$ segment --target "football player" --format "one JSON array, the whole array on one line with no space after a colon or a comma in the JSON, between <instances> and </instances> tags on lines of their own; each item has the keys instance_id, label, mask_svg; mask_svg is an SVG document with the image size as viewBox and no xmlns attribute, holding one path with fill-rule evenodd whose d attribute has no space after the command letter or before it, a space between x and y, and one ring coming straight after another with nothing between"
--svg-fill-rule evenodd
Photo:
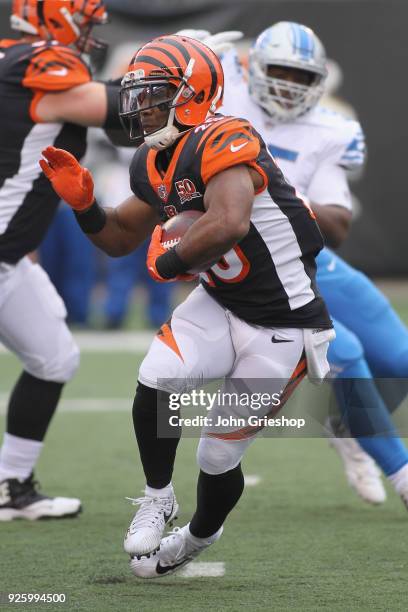
<instances>
[{"instance_id":1,"label":"football player","mask_svg":"<svg viewBox=\"0 0 408 612\"><path fill-rule=\"evenodd\" d=\"M94 243L112 256L122 256L134 250L152 233L146 264L152 277L159 282L193 279L195 270L204 270L200 285L175 310L169 322L161 327L141 365L133 409L134 427L147 484L144 497L134 500L140 506L127 532L124 545L131 558L131 568L136 576L151 578L173 573L221 537L224 521L242 494L244 484L240 461L256 434L257 427L231 428L222 433L208 424L200 440L197 455L200 468L197 491L197 507L191 522L162 540L165 525L175 516L178 508L171 481L179 435L159 437L158 398L162 417L170 414L170 393L188 389L206 378L263 378L284 399L305 374L320 379L328 372L327 345L335 333L315 283L315 257L324 244L313 214L286 181L249 121L216 114L223 97L223 72L217 56L201 42L179 35L159 37L143 46L132 59L121 90L121 116L131 137L139 145L130 167L131 197L114 209L100 207L94 198L92 176L67 152L51 146L44 150L41 165L59 195L73 207L80 225ZM205 213L185 232L177 246L166 250L161 243L161 222L188 209ZM214 407L214 416L222 412L222 406Z\"/></svg>"},{"instance_id":2,"label":"football player","mask_svg":"<svg viewBox=\"0 0 408 612\"><path fill-rule=\"evenodd\" d=\"M65 323L65 307L41 267L31 261L26 255L38 247L54 214L59 199L38 167L38 158L44 146L50 143L64 147L79 159L84 155L86 146L86 125L103 126L108 130L121 129L117 113L117 85L92 82L90 70L80 55L102 47L103 43L92 36L93 26L106 23L107 15L103 1L97 0L14 0L10 26L20 33L20 38L0 40L0 93L2 104L0 119L0 341L19 358L23 365L23 371L10 395L5 433L0 452L0 522L19 518L33 519L77 515L81 502L77 499L47 497L38 492L32 472L43 447L43 440L65 383L71 379L80 362L78 349Z\"/></svg>"},{"instance_id":3,"label":"football player","mask_svg":"<svg viewBox=\"0 0 408 612\"><path fill-rule=\"evenodd\" d=\"M282 22L268 28L259 35L250 51L248 83L244 78L234 48L225 53L222 61L226 82L223 112L229 114L239 113L250 121L265 140L269 152L277 160L285 175L298 190L307 197L328 245L336 247L345 239L351 220L351 198L346 172L361 168L365 155L364 136L358 122L344 117L319 105L327 75L325 49L315 33L306 26L290 22ZM318 255L317 281L334 320L336 339L330 346L328 354L332 372L337 378L334 383L338 403L349 422L348 429L332 420L335 436L331 441L343 460L349 482L364 500L373 503L382 503L386 496L378 470L369 455L373 457L393 483L404 504L408 506L408 452L396 432L385 405L372 377L408 377L408 332L386 298L365 275L351 267L326 246ZM199 32L201 37L210 41L209 33ZM350 437L350 429L358 438L359 444ZM384 433L384 437L367 435L371 433ZM358 411L347 410L352 406L358 407Z\"/></svg>"}]
</instances>

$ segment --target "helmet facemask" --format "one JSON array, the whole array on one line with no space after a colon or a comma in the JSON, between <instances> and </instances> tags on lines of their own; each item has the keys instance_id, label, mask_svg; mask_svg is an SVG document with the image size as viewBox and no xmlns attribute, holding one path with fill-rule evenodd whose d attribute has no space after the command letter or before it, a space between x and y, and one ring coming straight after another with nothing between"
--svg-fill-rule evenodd
<instances>
[{"instance_id":1,"label":"helmet facemask","mask_svg":"<svg viewBox=\"0 0 408 612\"><path fill-rule=\"evenodd\" d=\"M311 110L318 102L324 92L323 77L319 74L308 71L303 71L310 76L310 84L306 84L295 82L289 79L273 77L268 74L268 69L275 66L258 64L257 66L252 65L252 72L250 82L250 91L253 98L277 123L291 121ZM290 67L279 66L279 68L290 70Z\"/></svg>"},{"instance_id":2,"label":"helmet facemask","mask_svg":"<svg viewBox=\"0 0 408 612\"><path fill-rule=\"evenodd\" d=\"M280 123L293 120L311 110L318 102L324 91L324 83L327 76L326 55L325 50L321 42L314 32L306 26L292 22L280 22L263 31L258 37L250 51L249 58L249 89L251 97L267 112L273 122Z\"/></svg>"},{"instance_id":3,"label":"helmet facemask","mask_svg":"<svg viewBox=\"0 0 408 612\"><path fill-rule=\"evenodd\" d=\"M93 28L96 26L105 25L108 23L108 17L106 12L103 17L89 18L85 16L81 13L77 11L72 17L73 22L75 23L79 31L78 39L75 41L75 45L79 52L91 55L95 61L100 62L105 59L108 47L108 43L103 40L92 35Z\"/></svg>"},{"instance_id":4,"label":"helmet facemask","mask_svg":"<svg viewBox=\"0 0 408 612\"><path fill-rule=\"evenodd\" d=\"M127 73L123 79L120 94L119 113L122 124L130 139L138 145L144 142L150 147L159 150L166 148L174 143L176 139L186 131L186 127L177 121L176 110L189 102L196 96L196 92L187 82L186 76L181 77L169 76L161 71L156 71L160 74L137 78L137 71Z\"/></svg>"}]
</instances>

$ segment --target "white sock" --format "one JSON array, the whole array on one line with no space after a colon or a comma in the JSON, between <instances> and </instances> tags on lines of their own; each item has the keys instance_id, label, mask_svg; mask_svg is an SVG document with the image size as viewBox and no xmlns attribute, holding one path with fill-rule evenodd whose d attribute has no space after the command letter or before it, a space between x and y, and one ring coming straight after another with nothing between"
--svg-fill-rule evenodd
<instances>
[{"instance_id":1,"label":"white sock","mask_svg":"<svg viewBox=\"0 0 408 612\"><path fill-rule=\"evenodd\" d=\"M5 432L2 446L0 450L0 482L5 479L16 478L20 480L26 480L33 470L43 447L43 442L22 438L6 433Z\"/></svg>"},{"instance_id":2,"label":"white sock","mask_svg":"<svg viewBox=\"0 0 408 612\"><path fill-rule=\"evenodd\" d=\"M145 489L145 493L147 496L158 497L170 497L173 492L173 486L171 482L165 487L160 489L158 489L154 488L147 485L146 485Z\"/></svg>"},{"instance_id":3,"label":"white sock","mask_svg":"<svg viewBox=\"0 0 408 612\"><path fill-rule=\"evenodd\" d=\"M189 522L188 527L187 535L190 540L195 546L200 547L206 545L211 544L218 540L222 532L223 528L222 526L217 532L210 536L205 538L200 538L196 536L193 535L190 530L190 524Z\"/></svg>"},{"instance_id":4,"label":"white sock","mask_svg":"<svg viewBox=\"0 0 408 612\"><path fill-rule=\"evenodd\" d=\"M394 473L387 477L393 485L397 493L400 493L402 489L407 487L408 477L408 463Z\"/></svg>"}]
</instances>

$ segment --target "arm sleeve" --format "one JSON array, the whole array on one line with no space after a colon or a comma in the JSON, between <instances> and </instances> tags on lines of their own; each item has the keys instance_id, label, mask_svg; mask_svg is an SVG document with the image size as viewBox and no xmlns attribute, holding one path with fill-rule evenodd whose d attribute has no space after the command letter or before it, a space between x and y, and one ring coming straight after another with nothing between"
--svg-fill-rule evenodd
<instances>
[{"instance_id":1,"label":"arm sleeve","mask_svg":"<svg viewBox=\"0 0 408 612\"><path fill-rule=\"evenodd\" d=\"M223 102L220 112L226 115L239 116L242 114L242 101L247 99L248 95L248 85L245 80L242 68L236 50L232 49L223 56L221 61L224 73L224 79L225 85L224 89Z\"/></svg>"},{"instance_id":2,"label":"arm sleeve","mask_svg":"<svg viewBox=\"0 0 408 612\"><path fill-rule=\"evenodd\" d=\"M313 177L306 194L309 200L313 203L321 205L337 205L342 206L349 210L352 210L352 202L346 172L343 168L338 165L326 163L320 165Z\"/></svg>"},{"instance_id":3,"label":"arm sleeve","mask_svg":"<svg viewBox=\"0 0 408 612\"><path fill-rule=\"evenodd\" d=\"M364 135L360 125L356 120L343 120L331 130L325 144L322 148L317 169L313 176L306 194L310 201L322 205L339 205L352 210L352 201L348 181L348 173L362 167L365 160L365 144Z\"/></svg>"},{"instance_id":4,"label":"arm sleeve","mask_svg":"<svg viewBox=\"0 0 408 612\"><path fill-rule=\"evenodd\" d=\"M364 164L366 156L366 152L365 137L362 128L358 122L352 121L352 128L350 132L348 140L342 151L339 160L339 165L343 168L350 171L355 170L362 167Z\"/></svg>"},{"instance_id":5,"label":"arm sleeve","mask_svg":"<svg viewBox=\"0 0 408 612\"><path fill-rule=\"evenodd\" d=\"M322 149L321 158L321 163L332 163L341 167L348 171L356 170L364 165L366 154L365 138L361 126L358 121L345 119L341 117L341 121L333 127L330 131L325 144Z\"/></svg>"}]
</instances>

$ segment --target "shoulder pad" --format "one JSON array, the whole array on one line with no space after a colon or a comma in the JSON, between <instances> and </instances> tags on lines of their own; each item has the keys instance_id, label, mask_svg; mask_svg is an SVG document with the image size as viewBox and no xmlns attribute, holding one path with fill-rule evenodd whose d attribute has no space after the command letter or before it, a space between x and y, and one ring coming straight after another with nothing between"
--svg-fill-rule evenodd
<instances>
[{"instance_id":1,"label":"shoulder pad","mask_svg":"<svg viewBox=\"0 0 408 612\"><path fill-rule=\"evenodd\" d=\"M63 91L90 81L91 77L90 71L78 53L68 47L52 43L36 48L34 48L22 83L27 88L44 91Z\"/></svg>"}]
</instances>

